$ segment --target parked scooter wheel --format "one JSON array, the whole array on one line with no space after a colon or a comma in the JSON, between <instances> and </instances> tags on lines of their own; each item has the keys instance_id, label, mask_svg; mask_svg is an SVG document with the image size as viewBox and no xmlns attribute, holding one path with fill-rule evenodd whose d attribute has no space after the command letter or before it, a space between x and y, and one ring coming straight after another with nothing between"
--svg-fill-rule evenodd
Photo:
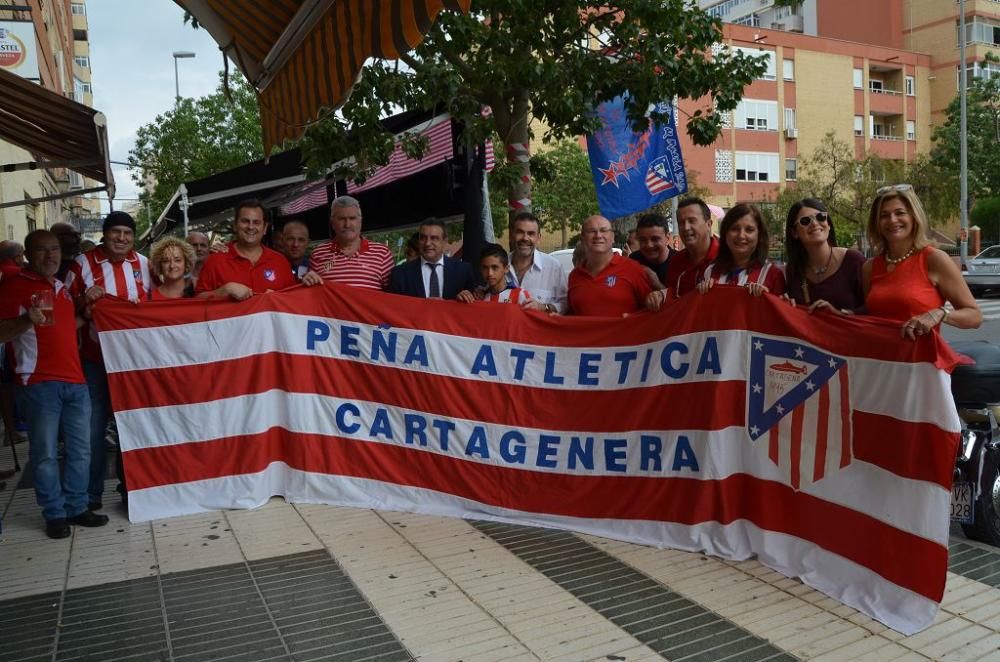
<instances>
[{"instance_id":1,"label":"parked scooter wheel","mask_svg":"<svg viewBox=\"0 0 1000 662\"><path fill-rule=\"evenodd\" d=\"M1000 547L1000 450L994 449L987 449L985 453L982 476L983 480L981 494L974 504L975 512L975 519L973 525L963 524L962 528L966 536L975 540Z\"/></svg>"}]
</instances>

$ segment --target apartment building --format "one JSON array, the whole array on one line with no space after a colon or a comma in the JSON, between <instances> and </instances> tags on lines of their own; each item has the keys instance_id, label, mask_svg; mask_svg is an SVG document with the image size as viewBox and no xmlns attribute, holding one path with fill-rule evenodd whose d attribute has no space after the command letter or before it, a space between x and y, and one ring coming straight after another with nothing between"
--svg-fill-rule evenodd
<instances>
[{"instance_id":1,"label":"apartment building","mask_svg":"<svg viewBox=\"0 0 1000 662\"><path fill-rule=\"evenodd\" d=\"M86 5L84 0L0 0L0 42L3 46L0 67L35 82L44 87L89 106L93 104ZM32 230L49 226L56 222L86 218L99 214L99 200L83 196L74 196L57 200L0 208L0 239L14 239L19 241ZM7 202L44 197L63 192L90 188L96 185L64 167L0 173L0 201ZM33 156L22 148L0 140L0 164L23 163L33 160Z\"/></svg>"},{"instance_id":2,"label":"apartment building","mask_svg":"<svg viewBox=\"0 0 1000 662\"><path fill-rule=\"evenodd\" d=\"M688 170L698 171L697 183L711 190L713 203L728 207L738 201L773 199L775 189L797 179L801 157L811 155L829 130L846 143L853 144L858 158L870 153L884 158L907 161L930 149L930 56L906 50L727 23L718 49L733 48L768 58L766 72L745 89L744 98L727 119L722 136L710 147L697 147L684 135L683 151ZM681 101L681 117L703 106L705 100Z\"/></svg>"}]
</instances>

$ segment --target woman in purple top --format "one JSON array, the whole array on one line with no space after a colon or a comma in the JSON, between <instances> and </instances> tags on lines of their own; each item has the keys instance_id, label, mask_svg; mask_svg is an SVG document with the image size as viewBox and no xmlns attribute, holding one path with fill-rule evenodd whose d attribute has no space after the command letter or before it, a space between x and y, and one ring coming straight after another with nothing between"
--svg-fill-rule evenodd
<instances>
[{"instance_id":1,"label":"woman in purple top","mask_svg":"<svg viewBox=\"0 0 1000 662\"><path fill-rule=\"evenodd\" d=\"M794 204L788 211L786 223L786 249L788 258L786 266L787 297L793 305L806 305L810 312L827 309L843 314L850 314L863 311L864 301L860 268L866 260L859 251L836 246L835 235L832 218L822 202L813 198L806 198Z\"/></svg>"}]
</instances>

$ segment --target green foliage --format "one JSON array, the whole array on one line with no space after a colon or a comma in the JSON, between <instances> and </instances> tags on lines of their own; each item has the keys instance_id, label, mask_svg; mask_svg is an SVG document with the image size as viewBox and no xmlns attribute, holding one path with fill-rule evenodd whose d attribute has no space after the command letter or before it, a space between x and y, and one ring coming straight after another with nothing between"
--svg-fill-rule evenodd
<instances>
[{"instance_id":1,"label":"green foliage","mask_svg":"<svg viewBox=\"0 0 1000 662\"><path fill-rule=\"evenodd\" d=\"M715 104L690 115L685 128L696 144L709 145L721 134L721 113L735 108L746 86L764 69L763 61L725 50L713 58L712 46L721 40L721 23L685 0L623 0L610 4L594 0L474 0L469 15L444 11L416 51L403 55L403 65L375 60L366 65L348 102L338 112L307 130L301 146L313 172L354 155L357 163L344 166L338 174L367 176L374 167L388 160L393 141L378 120L400 109L443 109L465 122L464 140L470 145L497 133L503 146L530 141L529 118L536 118L546 125L544 141L556 141L594 132L600 123L593 111L596 105L629 91L628 116L638 130L647 128L646 111L653 103L670 99L711 97ZM531 174L531 165L517 164L507 186L509 200L530 196L530 186L521 179Z\"/></svg>"},{"instance_id":2,"label":"green foliage","mask_svg":"<svg viewBox=\"0 0 1000 662\"><path fill-rule=\"evenodd\" d=\"M214 94L197 99L181 98L175 106L138 130L135 145L129 153L128 160L132 178L141 189L140 199L155 217L160 214L179 185L187 180L205 177L263 157L259 112L255 92L238 72L231 75L229 84L232 100L226 97L220 77L220 87Z\"/></svg>"},{"instance_id":3,"label":"green foliage","mask_svg":"<svg viewBox=\"0 0 1000 662\"><path fill-rule=\"evenodd\" d=\"M980 226L982 242L991 244L1000 242L1000 198L994 197L978 200L970 213L970 225Z\"/></svg>"},{"instance_id":4,"label":"green foliage","mask_svg":"<svg viewBox=\"0 0 1000 662\"><path fill-rule=\"evenodd\" d=\"M534 210L546 230L561 233L561 244L565 249L570 234L579 231L585 218L598 212L597 198L588 156L575 140L562 140L552 149L538 155L538 169L546 172L545 178L536 178L533 193Z\"/></svg>"},{"instance_id":5,"label":"green foliage","mask_svg":"<svg viewBox=\"0 0 1000 662\"><path fill-rule=\"evenodd\" d=\"M968 188L970 195L978 198L1000 195L1000 77L972 79L967 93L968 147ZM931 153L932 162L939 172L948 179L955 192L954 199L958 205L960 165L960 99L957 95L946 110L946 121L935 129L933 136L934 146Z\"/></svg>"}]
</instances>

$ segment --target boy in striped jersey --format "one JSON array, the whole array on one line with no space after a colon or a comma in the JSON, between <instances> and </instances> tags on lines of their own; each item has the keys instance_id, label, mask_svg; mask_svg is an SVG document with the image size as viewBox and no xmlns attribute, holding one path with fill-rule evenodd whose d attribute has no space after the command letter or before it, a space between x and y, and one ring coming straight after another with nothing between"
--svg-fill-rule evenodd
<instances>
[{"instance_id":1,"label":"boy in striped jersey","mask_svg":"<svg viewBox=\"0 0 1000 662\"><path fill-rule=\"evenodd\" d=\"M507 252L498 244L486 244L480 255L479 263L481 276L485 284L485 291L475 293L465 290L459 293L457 300L466 303L470 303L480 300L492 303L513 303L522 305L531 301L531 295L524 289L510 285L507 278L509 259Z\"/></svg>"}]
</instances>

